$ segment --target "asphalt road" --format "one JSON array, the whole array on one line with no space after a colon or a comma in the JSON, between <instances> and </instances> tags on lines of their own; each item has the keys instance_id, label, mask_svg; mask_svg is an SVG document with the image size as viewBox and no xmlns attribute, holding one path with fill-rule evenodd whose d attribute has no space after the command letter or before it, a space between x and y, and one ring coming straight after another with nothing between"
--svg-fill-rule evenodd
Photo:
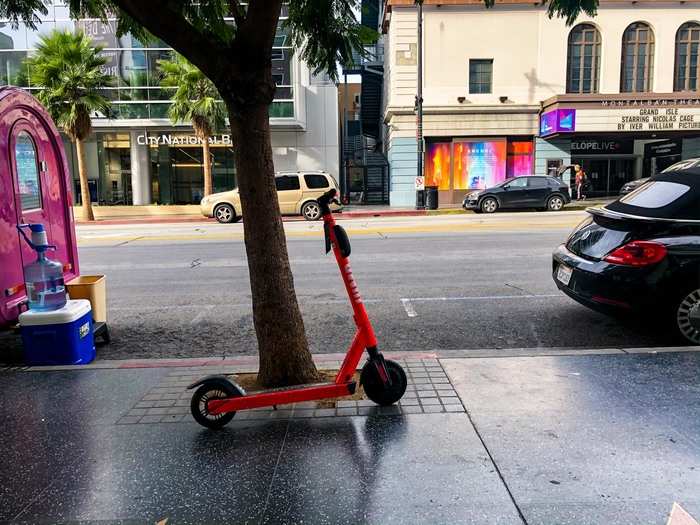
<instances>
[{"instance_id":1,"label":"asphalt road","mask_svg":"<svg viewBox=\"0 0 700 525\"><path fill-rule=\"evenodd\" d=\"M551 278L550 253L584 215L580 212L556 214L506 214L485 218L474 216L353 221L343 223L351 233L353 271L384 351L468 350L473 349L643 347L672 345L672 340L652 327L621 323L588 310L559 293ZM81 272L107 274L112 345L97 348L102 359L246 355L256 353L248 276L241 226L209 224L198 225L98 226L79 228ZM351 313L333 257L325 256L318 224L299 223L288 226L288 243L297 292L313 352L344 352L353 334Z\"/></svg>"}]
</instances>

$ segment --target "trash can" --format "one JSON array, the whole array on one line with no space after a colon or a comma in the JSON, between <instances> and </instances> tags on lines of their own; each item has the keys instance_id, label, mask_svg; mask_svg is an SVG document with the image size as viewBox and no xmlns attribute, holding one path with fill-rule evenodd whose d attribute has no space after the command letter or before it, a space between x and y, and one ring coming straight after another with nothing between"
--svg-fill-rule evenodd
<instances>
[{"instance_id":1,"label":"trash can","mask_svg":"<svg viewBox=\"0 0 700 525\"><path fill-rule=\"evenodd\" d=\"M418 210L421 210L425 209L425 190L416 190L416 204L415 208Z\"/></svg>"},{"instance_id":2,"label":"trash can","mask_svg":"<svg viewBox=\"0 0 700 525\"><path fill-rule=\"evenodd\" d=\"M438 201L438 187L434 186L428 186L425 191L426 195L425 198L426 204L426 208L430 210L434 210L438 209L439 202Z\"/></svg>"},{"instance_id":3,"label":"trash can","mask_svg":"<svg viewBox=\"0 0 700 525\"><path fill-rule=\"evenodd\" d=\"M107 319L106 296L106 277L103 275L82 275L65 284L71 300L72 299L85 299L89 300L91 304L94 322L99 322L106 323Z\"/></svg>"}]
</instances>

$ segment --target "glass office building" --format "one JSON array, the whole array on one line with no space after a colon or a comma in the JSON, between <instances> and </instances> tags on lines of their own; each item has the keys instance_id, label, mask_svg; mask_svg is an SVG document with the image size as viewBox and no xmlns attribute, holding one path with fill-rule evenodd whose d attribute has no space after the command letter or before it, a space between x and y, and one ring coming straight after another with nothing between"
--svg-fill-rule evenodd
<instances>
[{"instance_id":1,"label":"glass office building","mask_svg":"<svg viewBox=\"0 0 700 525\"><path fill-rule=\"evenodd\" d=\"M174 88L162 87L158 61L170 58L174 51L162 41L141 42L130 35L116 37L116 20L70 20L68 8L63 2L53 2L35 31L22 25L15 29L6 21L0 21L0 85L16 85L35 91L29 80L24 62L36 46L41 36L55 29L73 31L82 30L99 46L103 47L102 55L106 58L105 71L115 78L113 86L105 89L104 94L112 103L111 116L95 115L93 122L95 132L86 144L92 200L101 204L197 204L203 195L203 163L201 143L195 138L189 123L172 124L167 115ZM338 151L337 111L327 105L337 103L336 86L326 79L314 76L295 54L281 22L273 48L273 77L277 84L275 99L270 110L274 158L277 169L321 169L338 176ZM214 191L225 191L235 187L234 149L227 131L210 140ZM75 196L79 199L75 153L72 145L66 141L66 151L76 179Z\"/></svg>"}]
</instances>

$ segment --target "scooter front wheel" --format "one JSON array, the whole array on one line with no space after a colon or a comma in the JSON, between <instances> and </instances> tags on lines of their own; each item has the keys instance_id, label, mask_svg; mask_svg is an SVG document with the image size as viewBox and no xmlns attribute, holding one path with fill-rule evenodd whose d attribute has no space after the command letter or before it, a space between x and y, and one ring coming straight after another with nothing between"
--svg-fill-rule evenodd
<instances>
[{"instance_id":1,"label":"scooter front wheel","mask_svg":"<svg viewBox=\"0 0 700 525\"><path fill-rule=\"evenodd\" d=\"M391 380L391 385L386 385L382 380L376 365L370 361L366 362L363 368L360 379L365 393L369 399L381 406L389 406L399 401L406 391L407 385L407 377L402 367L396 362L389 360L385 360L385 366Z\"/></svg>"},{"instance_id":2,"label":"scooter front wheel","mask_svg":"<svg viewBox=\"0 0 700 525\"><path fill-rule=\"evenodd\" d=\"M190 406L192 415L199 424L210 429L220 429L231 421L235 415L235 411L221 414L211 414L208 410L208 402L212 400L241 396L241 393L225 379L209 379L202 384L195 392L192 397Z\"/></svg>"}]
</instances>

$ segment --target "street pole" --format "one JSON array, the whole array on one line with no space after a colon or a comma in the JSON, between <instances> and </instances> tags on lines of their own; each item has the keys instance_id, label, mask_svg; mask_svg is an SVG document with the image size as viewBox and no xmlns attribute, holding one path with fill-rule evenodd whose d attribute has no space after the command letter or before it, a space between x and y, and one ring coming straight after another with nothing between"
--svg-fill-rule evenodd
<instances>
[{"instance_id":1,"label":"street pole","mask_svg":"<svg viewBox=\"0 0 700 525\"><path fill-rule=\"evenodd\" d=\"M417 168L416 181L420 177L424 182L423 173L423 117L422 76L423 57L422 48L422 30L423 0L415 0L417 5L417 93L415 102L416 118L417 161ZM416 182L416 208L421 209L425 209L425 187L421 189Z\"/></svg>"},{"instance_id":2,"label":"street pole","mask_svg":"<svg viewBox=\"0 0 700 525\"><path fill-rule=\"evenodd\" d=\"M344 104L343 117L343 148L342 152L343 164L342 168L343 172L343 183L341 186L341 200L344 200L349 194L348 184L349 178L349 160L347 157L345 150L347 145L348 135L348 103L349 99L348 92L348 84L347 73L344 71L344 99L343 106Z\"/></svg>"}]
</instances>

